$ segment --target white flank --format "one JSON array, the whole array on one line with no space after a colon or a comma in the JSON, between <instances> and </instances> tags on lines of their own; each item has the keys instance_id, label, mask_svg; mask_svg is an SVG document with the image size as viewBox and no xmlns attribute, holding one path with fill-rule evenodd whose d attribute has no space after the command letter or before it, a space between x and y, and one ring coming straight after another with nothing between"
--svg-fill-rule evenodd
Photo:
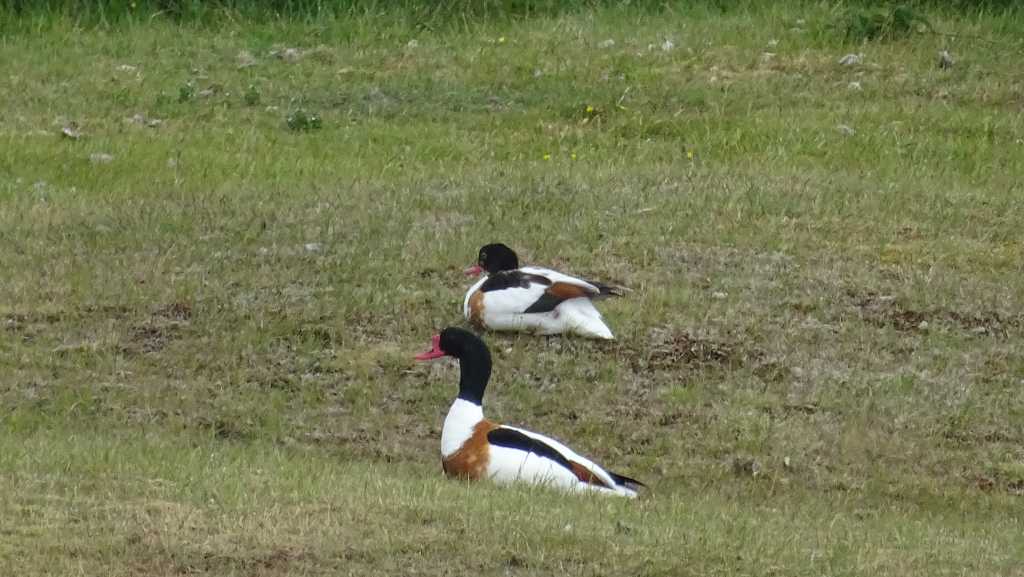
<instances>
[{"instance_id":1,"label":"white flank","mask_svg":"<svg viewBox=\"0 0 1024 577\"><path fill-rule=\"evenodd\" d=\"M488 476L493 480L500 483L521 482L550 486L573 491L591 491L603 494L636 497L636 492L628 488L616 485L612 478L604 469L555 440L539 434L513 427L502 427L514 430L545 443L568 459L585 467L613 489L582 482L570 471L560 464L548 458L536 454L513 448L491 446Z\"/></svg>"}]
</instances>

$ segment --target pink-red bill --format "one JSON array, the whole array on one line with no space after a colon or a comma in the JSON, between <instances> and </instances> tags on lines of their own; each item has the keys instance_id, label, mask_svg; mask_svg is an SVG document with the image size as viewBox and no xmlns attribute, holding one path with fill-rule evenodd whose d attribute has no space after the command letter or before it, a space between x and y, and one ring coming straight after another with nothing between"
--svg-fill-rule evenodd
<instances>
[{"instance_id":1,"label":"pink-red bill","mask_svg":"<svg viewBox=\"0 0 1024 577\"><path fill-rule=\"evenodd\" d=\"M472 266L465 269L464 272L467 276L479 276L483 271L482 267L478 264Z\"/></svg>"},{"instance_id":2,"label":"pink-red bill","mask_svg":"<svg viewBox=\"0 0 1024 577\"><path fill-rule=\"evenodd\" d=\"M416 355L414 359L422 361L443 357L446 353L440 348L440 335L436 335L432 337L432 342L433 348L429 351Z\"/></svg>"}]
</instances>

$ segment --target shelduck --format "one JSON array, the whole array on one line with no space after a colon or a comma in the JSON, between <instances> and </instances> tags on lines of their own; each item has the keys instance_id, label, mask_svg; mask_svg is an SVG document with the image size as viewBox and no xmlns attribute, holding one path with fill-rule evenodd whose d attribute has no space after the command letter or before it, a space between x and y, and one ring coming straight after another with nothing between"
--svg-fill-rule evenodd
<instances>
[{"instance_id":1,"label":"shelduck","mask_svg":"<svg viewBox=\"0 0 1024 577\"><path fill-rule=\"evenodd\" d=\"M446 476L470 480L489 479L499 483L522 482L552 486L571 491L585 491L636 498L638 488L645 486L634 479L608 471L554 439L519 428L501 425L484 417L482 406L483 396L491 374L491 357L485 342L465 329L450 327L433 337L431 350L414 357L421 361L451 356L459 360L461 373L458 396L451 406L444 423L441 441L442 466Z\"/></svg>"},{"instance_id":2,"label":"shelduck","mask_svg":"<svg viewBox=\"0 0 1024 577\"><path fill-rule=\"evenodd\" d=\"M569 332L590 338L613 339L613 334L591 301L611 296L623 296L623 288L583 280L548 269L537 267L520 267L516 253L505 244L496 243L483 246L479 251L477 264L466 269L465 274L475 276L487 273L469 289L464 300L464 317L479 328L501 331L531 331L545 335Z\"/></svg>"}]
</instances>

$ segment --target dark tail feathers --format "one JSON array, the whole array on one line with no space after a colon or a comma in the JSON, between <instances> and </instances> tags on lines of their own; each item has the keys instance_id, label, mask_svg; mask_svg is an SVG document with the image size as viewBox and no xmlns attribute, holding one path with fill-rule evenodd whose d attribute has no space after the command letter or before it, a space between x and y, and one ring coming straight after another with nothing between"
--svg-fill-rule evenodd
<instances>
[{"instance_id":1,"label":"dark tail feathers","mask_svg":"<svg viewBox=\"0 0 1024 577\"><path fill-rule=\"evenodd\" d=\"M599 293L598 297L623 296L631 290L622 286L609 285L597 282L589 281L588 282L599 289Z\"/></svg>"},{"instance_id":2,"label":"dark tail feathers","mask_svg":"<svg viewBox=\"0 0 1024 577\"><path fill-rule=\"evenodd\" d=\"M634 491L641 487L646 487L646 485L639 481L613 472L608 471L609 474L615 482L617 484L625 487Z\"/></svg>"}]
</instances>

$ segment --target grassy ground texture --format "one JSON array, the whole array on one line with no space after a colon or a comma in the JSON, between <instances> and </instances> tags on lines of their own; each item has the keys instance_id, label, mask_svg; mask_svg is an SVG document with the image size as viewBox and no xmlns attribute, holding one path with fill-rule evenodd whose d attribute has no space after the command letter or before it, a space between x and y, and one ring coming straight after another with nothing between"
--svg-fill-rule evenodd
<instances>
[{"instance_id":1,"label":"grassy ground texture","mask_svg":"<svg viewBox=\"0 0 1024 577\"><path fill-rule=\"evenodd\" d=\"M1024 132L1020 16L927 16L952 37L916 32L891 42L844 44L835 7L795 5L721 12L694 8L647 12L608 8L514 20L471 20L435 29L377 15L308 23L225 21L214 27L172 24L157 18L86 30L59 19L6 32L0 43L0 571L12 575L462 575L1024 575L1024 258ZM492 418L546 432L652 488L637 502L449 482L439 475L439 431L458 378L455 365L412 363L440 327L461 323L462 268L490 241L505 241L530 262L632 287L630 296L601 304L618 341L488 335L496 366L485 409ZM956 63L938 66L944 48Z\"/></svg>"}]
</instances>

